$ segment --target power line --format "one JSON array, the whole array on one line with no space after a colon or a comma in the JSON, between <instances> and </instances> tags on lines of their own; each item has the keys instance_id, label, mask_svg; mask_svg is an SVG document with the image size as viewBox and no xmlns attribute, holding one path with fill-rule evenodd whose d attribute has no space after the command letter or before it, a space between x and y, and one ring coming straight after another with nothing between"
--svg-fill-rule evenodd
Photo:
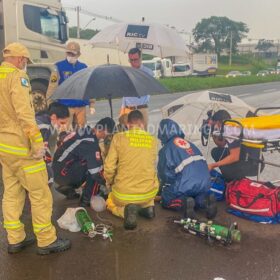
<instances>
[{"instance_id":1,"label":"power line","mask_svg":"<svg viewBox=\"0 0 280 280\"><path fill-rule=\"evenodd\" d=\"M76 11L76 12L78 11L82 14L97 18L99 18L105 20L106 20L117 23L123 22L122 20L115 18L111 16L108 16L102 15L88 11L85 10L80 7L65 7L65 10Z\"/></svg>"}]
</instances>

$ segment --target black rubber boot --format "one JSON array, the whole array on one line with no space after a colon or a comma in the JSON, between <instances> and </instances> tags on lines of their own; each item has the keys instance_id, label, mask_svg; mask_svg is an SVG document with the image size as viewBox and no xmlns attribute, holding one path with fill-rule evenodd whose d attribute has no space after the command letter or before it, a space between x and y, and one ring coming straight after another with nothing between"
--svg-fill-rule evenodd
<instances>
[{"instance_id":1,"label":"black rubber boot","mask_svg":"<svg viewBox=\"0 0 280 280\"><path fill-rule=\"evenodd\" d=\"M69 200L73 200L81 198L80 197L80 195L73 190L74 191L70 192L66 195L66 199Z\"/></svg>"},{"instance_id":2,"label":"black rubber boot","mask_svg":"<svg viewBox=\"0 0 280 280\"><path fill-rule=\"evenodd\" d=\"M80 199L79 206L82 207L90 207L90 200L85 196L84 192L83 192Z\"/></svg>"},{"instance_id":3,"label":"black rubber boot","mask_svg":"<svg viewBox=\"0 0 280 280\"><path fill-rule=\"evenodd\" d=\"M79 206L80 207L90 207L90 202L89 201L81 200L80 199Z\"/></svg>"},{"instance_id":4,"label":"black rubber boot","mask_svg":"<svg viewBox=\"0 0 280 280\"><path fill-rule=\"evenodd\" d=\"M139 215L148 219L151 219L155 217L155 207L153 206L149 206L151 207L141 208L138 212Z\"/></svg>"},{"instance_id":5,"label":"black rubber boot","mask_svg":"<svg viewBox=\"0 0 280 280\"><path fill-rule=\"evenodd\" d=\"M56 253L65 251L71 248L71 244L70 240L57 238L57 240L49 245L45 247L40 247L37 249L37 253L40 255L48 255L52 253Z\"/></svg>"},{"instance_id":6,"label":"black rubber boot","mask_svg":"<svg viewBox=\"0 0 280 280\"><path fill-rule=\"evenodd\" d=\"M35 243L35 238L28 238L30 239L25 238L22 242L15 244L9 244L8 247L8 253L11 254L19 253L20 252L27 247Z\"/></svg>"},{"instance_id":7,"label":"black rubber boot","mask_svg":"<svg viewBox=\"0 0 280 280\"><path fill-rule=\"evenodd\" d=\"M184 200L183 210L184 212L184 218L186 218L195 219L196 217L194 209L195 205L195 200L191 197L186 197Z\"/></svg>"},{"instance_id":8,"label":"black rubber boot","mask_svg":"<svg viewBox=\"0 0 280 280\"><path fill-rule=\"evenodd\" d=\"M129 204L125 206L124 213L124 228L128 230L132 230L136 228L137 226L137 215L139 208L137 205L133 204Z\"/></svg>"},{"instance_id":9,"label":"black rubber boot","mask_svg":"<svg viewBox=\"0 0 280 280\"><path fill-rule=\"evenodd\" d=\"M55 185L55 187L56 191L57 191L62 194L66 196L66 199L71 200L80 198L80 195L78 193L77 194L75 190L72 186L66 185Z\"/></svg>"},{"instance_id":10,"label":"black rubber boot","mask_svg":"<svg viewBox=\"0 0 280 280\"><path fill-rule=\"evenodd\" d=\"M214 194L210 194L206 199L206 217L207 219L211 219L215 218L215 217L217 213L217 206L216 199Z\"/></svg>"}]
</instances>

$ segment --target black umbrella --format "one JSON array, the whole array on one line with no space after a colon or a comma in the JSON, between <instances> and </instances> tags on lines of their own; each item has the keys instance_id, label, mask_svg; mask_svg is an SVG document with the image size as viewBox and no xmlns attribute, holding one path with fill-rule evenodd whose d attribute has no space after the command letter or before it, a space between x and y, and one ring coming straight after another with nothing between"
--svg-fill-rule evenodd
<instances>
[{"instance_id":1,"label":"black umbrella","mask_svg":"<svg viewBox=\"0 0 280 280\"><path fill-rule=\"evenodd\" d=\"M158 94L163 93L168 93L168 90L152 77L143 71L129 67L117 65L104 65L96 67L91 67L77 72L59 86L55 91L51 99L82 99L87 100L92 98L95 99L107 98L109 101L112 117L112 98L125 97L140 97L146 95Z\"/></svg>"}]
</instances>

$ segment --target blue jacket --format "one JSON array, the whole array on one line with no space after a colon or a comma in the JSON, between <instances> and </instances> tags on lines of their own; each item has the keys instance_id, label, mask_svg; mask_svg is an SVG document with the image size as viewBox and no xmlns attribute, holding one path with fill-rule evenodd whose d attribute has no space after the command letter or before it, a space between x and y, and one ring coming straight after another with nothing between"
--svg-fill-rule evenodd
<instances>
[{"instance_id":1,"label":"blue jacket","mask_svg":"<svg viewBox=\"0 0 280 280\"><path fill-rule=\"evenodd\" d=\"M87 68L87 65L78 61L77 60L76 64L72 64L67 61L67 59L64 60L58 62L57 61L56 66L58 70L60 78L59 81L59 85L65 81L67 79L73 74L83 69ZM87 100L64 99L59 99L58 102L68 107L81 107L89 105L89 101Z\"/></svg>"},{"instance_id":2,"label":"blue jacket","mask_svg":"<svg viewBox=\"0 0 280 280\"><path fill-rule=\"evenodd\" d=\"M158 175L162 185L169 190L167 192L171 192L173 197L188 196L192 196L194 197L209 190L210 186L210 177L207 164L199 149L192 143L184 140L185 135L184 134L177 123L169 119L165 119L160 122L158 137L161 141L163 146L159 152ZM162 194L164 200L164 190Z\"/></svg>"},{"instance_id":3,"label":"blue jacket","mask_svg":"<svg viewBox=\"0 0 280 280\"><path fill-rule=\"evenodd\" d=\"M52 130L51 121L50 117L48 113L43 111L44 112L39 112L35 114L36 121L42 135L44 143L45 142L49 142L49 139L51 135Z\"/></svg>"}]
</instances>

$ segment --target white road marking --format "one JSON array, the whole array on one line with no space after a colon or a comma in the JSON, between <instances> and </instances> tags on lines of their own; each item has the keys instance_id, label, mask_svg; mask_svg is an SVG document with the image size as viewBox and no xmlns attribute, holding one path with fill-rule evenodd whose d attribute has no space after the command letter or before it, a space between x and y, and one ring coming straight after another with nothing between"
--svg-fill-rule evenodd
<instances>
[{"instance_id":1,"label":"white road marking","mask_svg":"<svg viewBox=\"0 0 280 280\"><path fill-rule=\"evenodd\" d=\"M239 97L243 97L253 95L253 93L243 93L239 95L237 96Z\"/></svg>"},{"instance_id":2,"label":"white road marking","mask_svg":"<svg viewBox=\"0 0 280 280\"><path fill-rule=\"evenodd\" d=\"M278 90L276 89L268 89L263 91L264 93L275 92Z\"/></svg>"},{"instance_id":3,"label":"white road marking","mask_svg":"<svg viewBox=\"0 0 280 280\"><path fill-rule=\"evenodd\" d=\"M272 112L271 111L271 115L278 114L280 113L280 109L277 110Z\"/></svg>"},{"instance_id":4,"label":"white road marking","mask_svg":"<svg viewBox=\"0 0 280 280\"><path fill-rule=\"evenodd\" d=\"M161 109L153 109L155 110L151 110L150 113L156 113L161 111Z\"/></svg>"}]
</instances>

